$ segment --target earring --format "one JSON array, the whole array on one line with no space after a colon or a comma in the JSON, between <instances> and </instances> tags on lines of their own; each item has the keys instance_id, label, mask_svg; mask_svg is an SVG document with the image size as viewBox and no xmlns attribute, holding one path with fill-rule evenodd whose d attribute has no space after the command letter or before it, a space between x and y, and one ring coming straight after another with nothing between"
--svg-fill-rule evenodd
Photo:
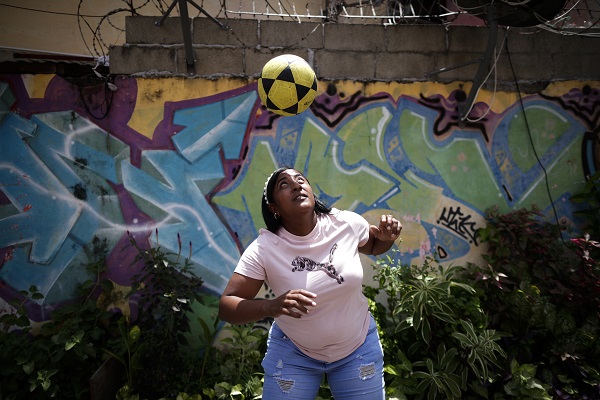
<instances>
[{"instance_id":1,"label":"earring","mask_svg":"<svg viewBox=\"0 0 600 400\"><path fill-rule=\"evenodd\" d=\"M273 212L275 213L273 214L275 219L278 219L279 218L279 214L277 212Z\"/></svg>"}]
</instances>

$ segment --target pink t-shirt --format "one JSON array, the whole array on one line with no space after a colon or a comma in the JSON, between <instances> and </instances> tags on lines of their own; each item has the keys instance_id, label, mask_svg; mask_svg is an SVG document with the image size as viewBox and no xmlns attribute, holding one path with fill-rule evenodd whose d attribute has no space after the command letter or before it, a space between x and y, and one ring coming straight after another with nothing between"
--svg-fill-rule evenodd
<instances>
[{"instance_id":1,"label":"pink t-shirt","mask_svg":"<svg viewBox=\"0 0 600 400\"><path fill-rule=\"evenodd\" d=\"M274 320L280 328L301 351L312 358L327 362L337 361L352 353L364 342L370 322L367 300L362 292L363 271L357 248L366 243L369 237L369 223L361 216L353 212L333 209L331 214L319 216L312 232L305 236L296 236L281 228L276 234L261 228L258 238L253 241L243 253L235 270L239 274L255 279L266 281L277 297L291 289L305 289L317 294L315 301L317 305L299 319L282 315Z\"/></svg>"}]
</instances>

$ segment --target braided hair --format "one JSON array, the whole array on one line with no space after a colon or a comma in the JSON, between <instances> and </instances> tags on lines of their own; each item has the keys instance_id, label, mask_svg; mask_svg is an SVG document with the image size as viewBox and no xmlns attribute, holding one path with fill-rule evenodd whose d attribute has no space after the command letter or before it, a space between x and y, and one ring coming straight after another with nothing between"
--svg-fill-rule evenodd
<instances>
[{"instance_id":1,"label":"braided hair","mask_svg":"<svg viewBox=\"0 0 600 400\"><path fill-rule=\"evenodd\" d=\"M274 233L276 233L282 225L280 219L275 217L273 213L269 208L269 204L273 202L273 190L278 177L282 172L288 169L295 169L291 167L285 166L275 170L266 180L261 200L263 219L268 230ZM324 214L328 214L331 212L332 208L328 206L315 196L315 212L317 215Z\"/></svg>"}]
</instances>

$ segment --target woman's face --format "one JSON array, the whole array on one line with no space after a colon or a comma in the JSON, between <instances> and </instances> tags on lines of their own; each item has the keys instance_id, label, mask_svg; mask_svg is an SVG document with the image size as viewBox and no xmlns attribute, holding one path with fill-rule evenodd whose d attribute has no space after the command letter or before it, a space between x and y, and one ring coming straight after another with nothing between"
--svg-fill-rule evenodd
<instances>
[{"instance_id":1,"label":"woman's face","mask_svg":"<svg viewBox=\"0 0 600 400\"><path fill-rule=\"evenodd\" d=\"M299 172L293 169L287 169L277 176L272 195L274 200L272 207L273 211L278 213L284 219L288 220L293 217L304 212L314 212L315 204L314 193L307 179Z\"/></svg>"}]
</instances>

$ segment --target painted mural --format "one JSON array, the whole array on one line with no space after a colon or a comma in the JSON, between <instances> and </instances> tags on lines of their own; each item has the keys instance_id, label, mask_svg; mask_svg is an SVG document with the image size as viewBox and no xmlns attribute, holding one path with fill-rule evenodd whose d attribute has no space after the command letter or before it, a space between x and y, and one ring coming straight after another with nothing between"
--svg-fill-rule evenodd
<instances>
[{"instance_id":1,"label":"painted mural","mask_svg":"<svg viewBox=\"0 0 600 400\"><path fill-rule=\"evenodd\" d=\"M484 250L475 233L484 223L485 210L493 205L505 210L538 206L550 221L561 220L575 233L582 226L569 199L599 167L600 82L559 82L534 95L481 91L467 121L458 121L457 110L469 85L418 82L409 84L391 83L320 82L317 98L308 111L293 117L279 117L262 109L254 83L225 77L216 81L176 78L117 78L114 91L104 85L82 87L55 75L0 75L0 297L7 301L34 284L45 298L28 306L33 320L44 320L51 309L73 298L77 284L87 278L84 266L97 251L107 255L107 277L125 289L135 271L135 250L129 246L128 233L140 242L178 252L179 241L189 244L195 272L204 279L206 292L218 297L235 267L239 255L261 229L260 199L265 179L276 166L291 165L305 173L319 197L334 207L354 210L374 223L381 213L394 213L405 227L391 255L411 265L434 253L443 261L458 263L477 259ZM374 259L363 256L367 276Z\"/></svg>"}]
</instances>

